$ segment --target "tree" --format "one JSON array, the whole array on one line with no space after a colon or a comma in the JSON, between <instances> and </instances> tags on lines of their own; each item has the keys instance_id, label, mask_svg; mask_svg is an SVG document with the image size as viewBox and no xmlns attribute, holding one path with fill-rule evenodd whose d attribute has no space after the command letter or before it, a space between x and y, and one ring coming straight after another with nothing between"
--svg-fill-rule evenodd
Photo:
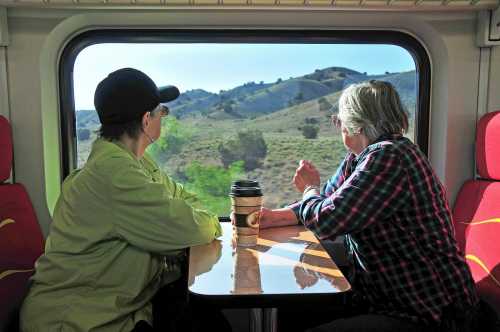
<instances>
[{"instance_id":1,"label":"tree","mask_svg":"<svg viewBox=\"0 0 500 332\"><path fill-rule=\"evenodd\" d=\"M294 99L294 100L296 103L300 103L300 101L302 101L304 97L302 92L298 92Z\"/></svg>"},{"instance_id":2,"label":"tree","mask_svg":"<svg viewBox=\"0 0 500 332\"><path fill-rule=\"evenodd\" d=\"M257 130L247 130L238 132L237 137L226 141L218 145L218 150L220 154L222 163L226 168L236 161L243 161L245 170L252 170L261 166L263 160L267 154L267 146L261 131Z\"/></svg>"},{"instance_id":3,"label":"tree","mask_svg":"<svg viewBox=\"0 0 500 332\"><path fill-rule=\"evenodd\" d=\"M197 161L193 161L186 169L184 173L187 179L186 187L189 191L196 192L198 197L204 208L218 215L227 215L230 210L230 201L228 198L232 181L243 177L243 161L234 162L226 169L220 166L208 165L203 165Z\"/></svg>"},{"instance_id":4,"label":"tree","mask_svg":"<svg viewBox=\"0 0 500 332\"><path fill-rule=\"evenodd\" d=\"M161 163L165 162L169 158L173 155L181 151L182 147L192 136L192 132L187 128L181 126L176 118L168 116L163 124L162 122L161 134L158 140L153 144L148 147L148 151L155 159Z\"/></svg>"},{"instance_id":5,"label":"tree","mask_svg":"<svg viewBox=\"0 0 500 332\"><path fill-rule=\"evenodd\" d=\"M219 104L218 107L224 112L232 116L236 117L241 118L241 115L235 110L233 106L235 103L232 99L231 100L227 100Z\"/></svg>"},{"instance_id":6,"label":"tree","mask_svg":"<svg viewBox=\"0 0 500 332\"><path fill-rule=\"evenodd\" d=\"M308 139L315 139L318 137L319 129L320 129L319 126L308 124L306 124L298 128L301 130L304 137Z\"/></svg>"}]
</instances>

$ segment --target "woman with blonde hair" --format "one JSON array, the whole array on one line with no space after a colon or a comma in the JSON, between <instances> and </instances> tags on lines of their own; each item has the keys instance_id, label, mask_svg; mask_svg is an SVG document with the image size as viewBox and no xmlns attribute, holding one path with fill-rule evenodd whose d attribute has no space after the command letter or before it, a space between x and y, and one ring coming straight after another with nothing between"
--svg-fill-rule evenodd
<instances>
[{"instance_id":1,"label":"woman with blonde hair","mask_svg":"<svg viewBox=\"0 0 500 332\"><path fill-rule=\"evenodd\" d=\"M478 305L478 299L469 269L455 239L451 214L444 189L425 155L404 134L408 128L408 118L397 92L389 82L370 81L351 86L342 93L339 102L339 113L332 121L340 128L344 144L349 151L334 175L320 187L320 174L311 162L302 160L293 178L297 190L303 193L302 200L283 209L271 210L263 208L261 215L261 227L271 227L301 223L322 240L332 240L339 235L345 235L345 244L352 273L350 280L354 293L352 310L341 318L315 328L311 331L430 331L438 330L469 331L473 327Z\"/></svg>"}]
</instances>

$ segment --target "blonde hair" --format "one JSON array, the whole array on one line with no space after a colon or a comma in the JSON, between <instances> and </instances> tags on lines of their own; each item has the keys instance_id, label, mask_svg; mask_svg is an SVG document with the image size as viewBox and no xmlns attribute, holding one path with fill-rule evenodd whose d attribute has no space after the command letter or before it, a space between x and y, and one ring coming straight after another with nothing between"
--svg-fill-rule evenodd
<instances>
[{"instance_id":1,"label":"blonde hair","mask_svg":"<svg viewBox=\"0 0 500 332\"><path fill-rule=\"evenodd\" d=\"M388 82L372 80L372 81L355 84L350 86L344 90L339 100L339 117L343 125L350 135L362 132L372 142L382 135L387 134L402 134L407 132L408 128L408 116L406 111L395 88Z\"/></svg>"}]
</instances>

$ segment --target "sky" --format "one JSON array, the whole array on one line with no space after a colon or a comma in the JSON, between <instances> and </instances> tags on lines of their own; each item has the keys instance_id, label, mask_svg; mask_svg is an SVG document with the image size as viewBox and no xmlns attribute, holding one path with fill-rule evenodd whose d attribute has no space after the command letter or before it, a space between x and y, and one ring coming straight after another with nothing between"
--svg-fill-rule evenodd
<instances>
[{"instance_id":1,"label":"sky","mask_svg":"<svg viewBox=\"0 0 500 332\"><path fill-rule=\"evenodd\" d=\"M268 83L274 82L279 78L286 79L311 73L315 70L334 66L343 67L370 74L382 74L386 72L401 72L415 69L415 63L410 53L401 47L392 45L332 44L130 44L107 43L91 45L80 52L76 59L73 72L75 103L76 109L94 109L93 98L96 85L111 72L124 67L131 67L141 70L152 78L158 86L169 85L176 85L181 92L194 89L201 89L217 93L221 90L227 90L251 81Z\"/></svg>"}]
</instances>

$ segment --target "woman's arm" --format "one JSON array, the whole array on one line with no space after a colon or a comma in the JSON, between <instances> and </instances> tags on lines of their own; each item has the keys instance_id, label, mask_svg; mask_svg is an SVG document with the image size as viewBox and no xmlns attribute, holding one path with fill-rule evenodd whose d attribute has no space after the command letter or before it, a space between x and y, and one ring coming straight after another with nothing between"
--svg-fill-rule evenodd
<instances>
[{"instance_id":1,"label":"woman's arm","mask_svg":"<svg viewBox=\"0 0 500 332\"><path fill-rule=\"evenodd\" d=\"M320 195L311 191L304 195L299 211L299 215L303 221L304 226L313 232L320 239L332 238L338 235L355 232L367 227L376 221L386 219L402 206L408 202L409 191L405 167L401 161L400 152L390 147L379 147L366 154L358 163L354 171L339 188L326 199Z\"/></svg>"},{"instance_id":2,"label":"woman's arm","mask_svg":"<svg viewBox=\"0 0 500 332\"><path fill-rule=\"evenodd\" d=\"M292 209L288 208L275 209L273 210L265 208L262 208L260 218L260 228L265 228L278 227L299 224L296 216Z\"/></svg>"},{"instance_id":3,"label":"woman's arm","mask_svg":"<svg viewBox=\"0 0 500 332\"><path fill-rule=\"evenodd\" d=\"M116 158L104 166L108 168L110 180L109 192L110 208L113 212L112 221L117 235L133 245L146 251L163 254L169 251L208 243L222 234L221 226L216 216L204 210L194 208L186 196L173 194L163 182L154 182L136 163L130 162L125 158Z\"/></svg>"}]
</instances>

